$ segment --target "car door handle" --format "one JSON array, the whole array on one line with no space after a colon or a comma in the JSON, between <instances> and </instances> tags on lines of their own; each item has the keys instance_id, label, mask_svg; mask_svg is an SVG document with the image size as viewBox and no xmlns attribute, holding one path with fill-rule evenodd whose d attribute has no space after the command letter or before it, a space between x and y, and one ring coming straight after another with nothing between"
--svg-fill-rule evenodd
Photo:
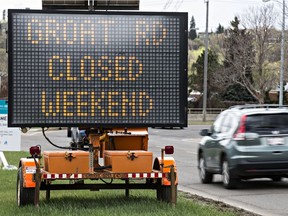
<instances>
[{"instance_id":1,"label":"car door handle","mask_svg":"<svg viewBox=\"0 0 288 216\"><path fill-rule=\"evenodd\" d=\"M284 153L281 151L275 151L271 153L275 154L273 155L279 155Z\"/></svg>"}]
</instances>

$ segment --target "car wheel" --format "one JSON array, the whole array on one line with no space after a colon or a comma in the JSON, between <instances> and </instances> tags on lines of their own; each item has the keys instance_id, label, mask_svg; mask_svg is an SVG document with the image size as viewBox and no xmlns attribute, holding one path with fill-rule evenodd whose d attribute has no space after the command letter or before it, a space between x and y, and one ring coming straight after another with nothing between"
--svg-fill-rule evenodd
<instances>
[{"instance_id":1,"label":"car wheel","mask_svg":"<svg viewBox=\"0 0 288 216\"><path fill-rule=\"evenodd\" d=\"M280 182L282 179L282 177L276 176L271 178L272 180L272 181L276 182Z\"/></svg>"},{"instance_id":2,"label":"car wheel","mask_svg":"<svg viewBox=\"0 0 288 216\"><path fill-rule=\"evenodd\" d=\"M240 181L240 179L236 178L231 178L231 173L229 169L229 165L227 160L225 157L222 163L222 176L223 186L227 189L235 189Z\"/></svg>"},{"instance_id":3,"label":"car wheel","mask_svg":"<svg viewBox=\"0 0 288 216\"><path fill-rule=\"evenodd\" d=\"M205 165L206 163L204 158L202 154L201 154L199 158L199 163L198 161L199 165L198 163L199 174L201 182L205 184L210 183L213 181L213 174L211 173L206 170Z\"/></svg>"}]
</instances>

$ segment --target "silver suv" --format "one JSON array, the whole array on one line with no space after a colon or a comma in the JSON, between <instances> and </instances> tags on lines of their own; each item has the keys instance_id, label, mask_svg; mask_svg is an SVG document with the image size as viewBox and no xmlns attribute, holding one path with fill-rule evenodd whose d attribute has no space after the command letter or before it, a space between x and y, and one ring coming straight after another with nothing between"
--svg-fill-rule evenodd
<instances>
[{"instance_id":1,"label":"silver suv","mask_svg":"<svg viewBox=\"0 0 288 216\"><path fill-rule=\"evenodd\" d=\"M288 171L288 107L275 105L244 105L242 106L235 106L228 109L219 114L212 126L210 130L202 129L200 133L203 137L199 145L198 152L198 161L199 175L202 183L212 183L214 174L222 174L223 186L228 189L236 188L241 179L262 178L270 178L274 181L281 181L282 177L287 177Z\"/></svg>"}]
</instances>

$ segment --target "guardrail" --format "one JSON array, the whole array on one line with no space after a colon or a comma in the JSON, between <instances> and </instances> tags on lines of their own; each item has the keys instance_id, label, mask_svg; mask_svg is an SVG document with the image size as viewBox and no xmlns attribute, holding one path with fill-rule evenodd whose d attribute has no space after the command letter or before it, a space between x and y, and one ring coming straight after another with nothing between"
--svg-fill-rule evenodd
<instances>
[{"instance_id":1,"label":"guardrail","mask_svg":"<svg viewBox=\"0 0 288 216\"><path fill-rule=\"evenodd\" d=\"M227 108L207 108L206 110L206 114L218 114L226 109ZM203 108L188 108L188 114L202 114L203 112Z\"/></svg>"}]
</instances>

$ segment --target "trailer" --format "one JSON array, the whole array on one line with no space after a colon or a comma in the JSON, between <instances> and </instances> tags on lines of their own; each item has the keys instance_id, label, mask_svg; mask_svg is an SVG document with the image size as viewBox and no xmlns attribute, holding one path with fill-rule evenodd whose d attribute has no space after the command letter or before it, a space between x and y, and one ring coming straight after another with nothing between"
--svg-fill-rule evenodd
<instances>
[{"instance_id":1,"label":"trailer","mask_svg":"<svg viewBox=\"0 0 288 216\"><path fill-rule=\"evenodd\" d=\"M187 127L187 13L106 11L46 10L8 10L9 105L8 126L13 127L20 127L24 133L31 127L40 127L47 142L60 149L57 151L42 151L37 143L30 148L30 156L20 159L17 181L17 206L30 204L39 205L39 195L42 190L46 192L46 199L50 199L50 190L89 190L94 191L110 189L123 189L127 198L131 189L144 189L155 190L157 199L175 204L177 199L178 174L175 160L167 155L174 154L174 146L164 144L159 157L155 157L149 149L148 127ZM53 143L46 130L52 127L69 127L71 131L71 143ZM69 180L66 184L60 180Z\"/></svg>"},{"instance_id":2,"label":"trailer","mask_svg":"<svg viewBox=\"0 0 288 216\"><path fill-rule=\"evenodd\" d=\"M99 132L99 131L90 130L84 138L79 143L71 143L71 148L80 149L82 150L52 151L44 151L42 155L40 146L31 146L30 151L31 157L20 159L17 182L17 200L18 206L30 204L39 205L39 194L40 190L46 191L46 199L50 200L50 190L72 190L87 189L93 191L109 189L121 189L125 190L125 196L128 197L130 189L153 189L157 191L157 199L176 204L177 187L178 181L176 165L173 157L164 157L164 154L173 154L174 150L173 146L167 146L161 150L161 157L156 157L152 167L153 154L147 150L148 144L148 132L147 128L133 129L122 129L118 128L113 130ZM55 180L70 180L70 184L54 183ZM93 180L100 183L93 183L85 184L84 180ZM99 158L103 158L104 166L99 164ZM118 178L117 184L112 182ZM76 144L78 147L72 147ZM133 180L132 184L129 180Z\"/></svg>"}]
</instances>

